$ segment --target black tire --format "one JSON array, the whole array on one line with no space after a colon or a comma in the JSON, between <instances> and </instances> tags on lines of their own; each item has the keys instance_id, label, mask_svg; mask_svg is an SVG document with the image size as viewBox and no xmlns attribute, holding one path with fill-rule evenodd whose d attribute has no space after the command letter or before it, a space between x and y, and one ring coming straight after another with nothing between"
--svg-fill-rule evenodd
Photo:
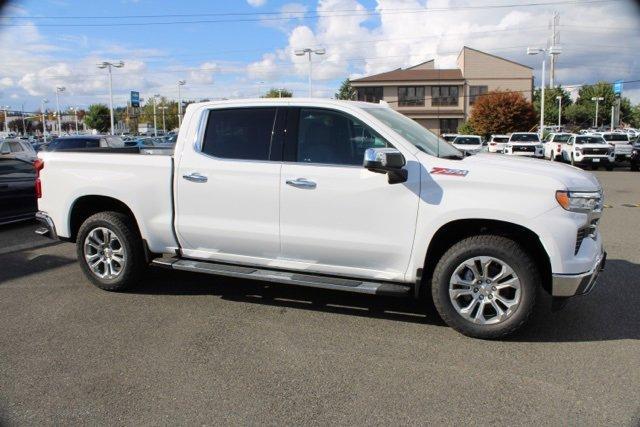
<instances>
[{"instance_id":1,"label":"black tire","mask_svg":"<svg viewBox=\"0 0 640 427\"><path fill-rule=\"evenodd\" d=\"M550 157L549 161L555 162L556 160L556 156L554 151L552 151Z\"/></svg>"},{"instance_id":2,"label":"black tire","mask_svg":"<svg viewBox=\"0 0 640 427\"><path fill-rule=\"evenodd\" d=\"M614 170L614 166L609 164L610 165L606 165L605 168L608 171L612 171Z\"/></svg>"},{"instance_id":3,"label":"black tire","mask_svg":"<svg viewBox=\"0 0 640 427\"><path fill-rule=\"evenodd\" d=\"M592 162L591 169L594 170L598 170L599 166L597 164L593 163Z\"/></svg>"},{"instance_id":4,"label":"black tire","mask_svg":"<svg viewBox=\"0 0 640 427\"><path fill-rule=\"evenodd\" d=\"M640 169L640 164L633 162L635 163L631 163L630 168L631 171L639 171Z\"/></svg>"},{"instance_id":5,"label":"black tire","mask_svg":"<svg viewBox=\"0 0 640 427\"><path fill-rule=\"evenodd\" d=\"M143 243L136 226L130 216L117 212L101 212L93 215L84 221L79 230L76 242L77 256L83 272L92 283L103 290L112 291L122 291L130 288L137 284L145 267L145 260ZM115 234L124 252L123 257L125 261L116 277L110 278L103 278L92 271L85 256L85 241L90 232L103 228Z\"/></svg>"},{"instance_id":6,"label":"black tire","mask_svg":"<svg viewBox=\"0 0 640 427\"><path fill-rule=\"evenodd\" d=\"M570 161L572 166L575 166L575 162L573 154L571 154Z\"/></svg>"},{"instance_id":7,"label":"black tire","mask_svg":"<svg viewBox=\"0 0 640 427\"><path fill-rule=\"evenodd\" d=\"M441 317L450 327L467 336L482 339L498 339L506 337L521 328L528 320L533 310L539 283L541 282L537 266L531 255L524 250L519 244L508 238L495 235L481 235L467 238L455 244L441 257L433 273L431 289L434 304ZM505 319L495 324L478 324L464 318L455 308L449 296L449 282L457 267L468 259L480 256L487 256L496 258L503 261L511 267L520 280L521 291L520 302L512 313Z\"/></svg>"}]
</instances>

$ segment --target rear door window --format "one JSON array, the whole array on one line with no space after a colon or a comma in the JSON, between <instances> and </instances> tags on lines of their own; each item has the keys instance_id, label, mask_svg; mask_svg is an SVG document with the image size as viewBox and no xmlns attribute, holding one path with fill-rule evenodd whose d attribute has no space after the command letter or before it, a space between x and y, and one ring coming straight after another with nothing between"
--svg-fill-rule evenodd
<instances>
[{"instance_id":1,"label":"rear door window","mask_svg":"<svg viewBox=\"0 0 640 427\"><path fill-rule=\"evenodd\" d=\"M271 144L277 109L271 107L267 108L245 108L210 110L202 148L203 153L220 158L250 160L269 160Z\"/></svg>"}]
</instances>

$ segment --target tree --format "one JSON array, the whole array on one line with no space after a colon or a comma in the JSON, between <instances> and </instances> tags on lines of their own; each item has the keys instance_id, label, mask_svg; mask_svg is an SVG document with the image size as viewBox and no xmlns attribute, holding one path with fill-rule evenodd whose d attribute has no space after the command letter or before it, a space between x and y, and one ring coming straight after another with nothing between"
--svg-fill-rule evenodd
<instances>
[{"instance_id":1,"label":"tree","mask_svg":"<svg viewBox=\"0 0 640 427\"><path fill-rule=\"evenodd\" d=\"M164 110L165 122L166 130L169 131L178 127L178 105L177 101L169 100L165 97L156 99L156 125L158 130L161 130L163 125L162 119L163 113L163 108L166 107ZM154 100L150 99L145 105L140 108L140 112L139 123L154 123L154 118L153 114L154 106ZM137 129L132 129L132 131L137 131Z\"/></svg>"},{"instance_id":2,"label":"tree","mask_svg":"<svg viewBox=\"0 0 640 427\"><path fill-rule=\"evenodd\" d=\"M558 114L559 110L557 97L562 96L562 123L566 125L566 110L571 106L572 102L570 95L565 89L560 86L553 88L547 88L545 91L545 119L544 121L545 125L558 125ZM540 96L541 92L539 88L534 91L533 104L534 108L538 117L537 121L539 124L540 112Z\"/></svg>"},{"instance_id":3,"label":"tree","mask_svg":"<svg viewBox=\"0 0 640 427\"><path fill-rule=\"evenodd\" d=\"M93 104L89 106L89 107L84 116L84 121L89 128L94 129L101 133L106 133L110 128L110 112L107 106L103 104Z\"/></svg>"},{"instance_id":4,"label":"tree","mask_svg":"<svg viewBox=\"0 0 640 427\"><path fill-rule=\"evenodd\" d=\"M611 83L602 81L595 84L582 86L579 90L577 100L571 107L567 109L567 118L578 128L594 126L596 108L595 103L591 98L598 97L605 98L598 102L598 126L602 126L609 127L611 120L611 107L618 102ZM627 122L626 118L633 116L631 103L628 98L620 98L620 116L621 122Z\"/></svg>"},{"instance_id":5,"label":"tree","mask_svg":"<svg viewBox=\"0 0 640 427\"><path fill-rule=\"evenodd\" d=\"M353 100L357 99L357 90L351 86L350 80L347 78L342 82L338 92L335 93L335 99L344 100Z\"/></svg>"},{"instance_id":6,"label":"tree","mask_svg":"<svg viewBox=\"0 0 640 427\"><path fill-rule=\"evenodd\" d=\"M531 129L535 126L536 116L532 103L526 100L522 94L518 92L512 92L492 91L482 96L478 97L473 106L469 120L469 123L473 128L477 134L487 137L491 134L502 134L517 131L526 131Z\"/></svg>"},{"instance_id":7,"label":"tree","mask_svg":"<svg viewBox=\"0 0 640 427\"><path fill-rule=\"evenodd\" d=\"M466 135L471 135L475 134L475 130L469 121L463 121L458 127L457 131L459 134Z\"/></svg>"},{"instance_id":8,"label":"tree","mask_svg":"<svg viewBox=\"0 0 640 427\"><path fill-rule=\"evenodd\" d=\"M286 89L282 89L270 88L263 97L264 98L288 98L292 97L292 92Z\"/></svg>"}]
</instances>

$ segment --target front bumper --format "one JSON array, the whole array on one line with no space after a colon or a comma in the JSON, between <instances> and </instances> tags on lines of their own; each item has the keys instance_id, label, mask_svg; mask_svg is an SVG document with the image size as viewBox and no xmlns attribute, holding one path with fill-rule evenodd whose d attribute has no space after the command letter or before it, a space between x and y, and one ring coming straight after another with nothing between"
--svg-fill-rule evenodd
<instances>
[{"instance_id":1,"label":"front bumper","mask_svg":"<svg viewBox=\"0 0 640 427\"><path fill-rule=\"evenodd\" d=\"M50 216L46 212L40 211L35 214L36 219L42 226L37 228L35 231L36 234L47 237L57 240L58 236L56 232L55 226Z\"/></svg>"},{"instance_id":2,"label":"front bumper","mask_svg":"<svg viewBox=\"0 0 640 427\"><path fill-rule=\"evenodd\" d=\"M592 268L586 272L578 274L552 274L552 296L557 297L571 297L571 296L587 294L595 287L596 281L600 271L604 269L606 261L606 252L602 252L596 259Z\"/></svg>"},{"instance_id":3,"label":"front bumper","mask_svg":"<svg viewBox=\"0 0 640 427\"><path fill-rule=\"evenodd\" d=\"M615 159L612 157L606 156L608 157L602 156L596 156L584 155L586 156L574 157L575 163L582 164L595 164L600 163L598 164L608 165L614 163Z\"/></svg>"}]
</instances>

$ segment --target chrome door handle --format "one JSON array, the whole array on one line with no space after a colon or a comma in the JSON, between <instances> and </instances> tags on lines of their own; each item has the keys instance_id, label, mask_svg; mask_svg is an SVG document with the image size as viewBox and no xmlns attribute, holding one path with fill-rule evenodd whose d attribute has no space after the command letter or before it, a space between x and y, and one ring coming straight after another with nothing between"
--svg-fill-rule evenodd
<instances>
[{"instance_id":1,"label":"chrome door handle","mask_svg":"<svg viewBox=\"0 0 640 427\"><path fill-rule=\"evenodd\" d=\"M199 183L203 183L207 182L208 178L205 176L196 172L189 174L185 174L183 175L183 179L193 182Z\"/></svg>"},{"instance_id":2,"label":"chrome door handle","mask_svg":"<svg viewBox=\"0 0 640 427\"><path fill-rule=\"evenodd\" d=\"M298 188L306 188L311 189L316 188L317 184L304 178L296 178L298 179L288 180L287 179L286 184Z\"/></svg>"}]
</instances>

